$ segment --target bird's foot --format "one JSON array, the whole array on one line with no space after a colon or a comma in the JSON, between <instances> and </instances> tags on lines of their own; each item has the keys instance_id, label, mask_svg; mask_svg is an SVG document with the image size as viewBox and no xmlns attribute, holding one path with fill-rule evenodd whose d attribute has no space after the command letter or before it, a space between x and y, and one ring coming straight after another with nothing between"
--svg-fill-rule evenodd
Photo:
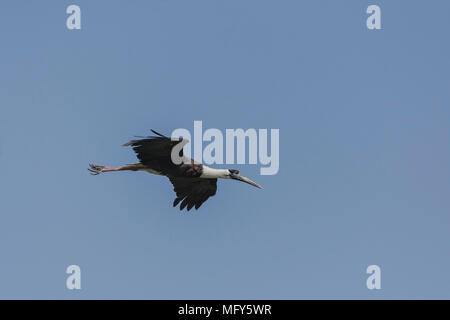
<instances>
[{"instance_id":1,"label":"bird's foot","mask_svg":"<svg viewBox=\"0 0 450 320\"><path fill-rule=\"evenodd\" d=\"M105 166L96 165L92 164L89 164L90 168L88 168L88 169L92 175L97 175L103 172L103 168L104 170Z\"/></svg>"}]
</instances>

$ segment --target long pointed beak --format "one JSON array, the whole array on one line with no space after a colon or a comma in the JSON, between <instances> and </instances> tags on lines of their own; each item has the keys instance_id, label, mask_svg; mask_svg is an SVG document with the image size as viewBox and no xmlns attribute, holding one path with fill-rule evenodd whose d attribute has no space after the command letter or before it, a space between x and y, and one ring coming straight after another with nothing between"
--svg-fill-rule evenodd
<instances>
[{"instance_id":1,"label":"long pointed beak","mask_svg":"<svg viewBox=\"0 0 450 320\"><path fill-rule=\"evenodd\" d=\"M241 181L249 184L260 189L262 189L262 186L259 185L253 181L246 177L240 174L232 174L231 177L233 179Z\"/></svg>"}]
</instances>

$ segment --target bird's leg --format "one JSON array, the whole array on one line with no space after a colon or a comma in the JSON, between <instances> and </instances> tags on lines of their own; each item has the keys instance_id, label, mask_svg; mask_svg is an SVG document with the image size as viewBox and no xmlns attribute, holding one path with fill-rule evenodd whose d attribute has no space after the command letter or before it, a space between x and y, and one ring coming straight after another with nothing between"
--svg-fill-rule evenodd
<instances>
[{"instance_id":1,"label":"bird's leg","mask_svg":"<svg viewBox=\"0 0 450 320\"><path fill-rule=\"evenodd\" d=\"M89 164L90 168L88 168L92 175L97 175L103 172L117 171L121 169L119 168L115 168L103 166L99 165Z\"/></svg>"},{"instance_id":2,"label":"bird's leg","mask_svg":"<svg viewBox=\"0 0 450 320\"><path fill-rule=\"evenodd\" d=\"M97 175L103 172L122 171L128 170L135 171L140 170L142 166L141 164L137 164L127 165L120 167L109 167L91 164L89 164L90 168L88 168L92 175Z\"/></svg>"}]
</instances>

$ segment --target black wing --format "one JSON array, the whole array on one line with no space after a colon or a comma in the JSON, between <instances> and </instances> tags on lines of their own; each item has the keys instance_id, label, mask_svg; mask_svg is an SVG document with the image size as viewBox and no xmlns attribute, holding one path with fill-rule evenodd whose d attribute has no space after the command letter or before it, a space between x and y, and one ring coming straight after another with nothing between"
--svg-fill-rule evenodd
<instances>
[{"instance_id":1,"label":"black wing","mask_svg":"<svg viewBox=\"0 0 450 320\"><path fill-rule=\"evenodd\" d=\"M171 161L171 153L173 147L180 143L186 143L189 141L181 139L173 140L153 130L151 131L158 136L152 136L137 140L132 140L124 144L124 146L132 146L140 162L147 167L164 174L171 174L178 167ZM183 149L181 148L179 155L183 158Z\"/></svg>"},{"instance_id":2,"label":"black wing","mask_svg":"<svg viewBox=\"0 0 450 320\"><path fill-rule=\"evenodd\" d=\"M217 179L190 178L178 177L169 177L170 180L174 187L177 197L174 201L173 206L176 207L181 200L180 210L183 210L187 206L188 212L194 205L196 210L210 197L216 195L217 185Z\"/></svg>"}]
</instances>

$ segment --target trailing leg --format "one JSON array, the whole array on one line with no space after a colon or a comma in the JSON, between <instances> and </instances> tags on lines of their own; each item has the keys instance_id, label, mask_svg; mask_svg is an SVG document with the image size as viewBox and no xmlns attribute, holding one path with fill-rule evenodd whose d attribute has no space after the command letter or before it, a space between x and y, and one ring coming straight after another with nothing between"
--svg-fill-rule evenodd
<instances>
[{"instance_id":1,"label":"trailing leg","mask_svg":"<svg viewBox=\"0 0 450 320\"><path fill-rule=\"evenodd\" d=\"M97 175L103 172L122 171L128 170L133 171L142 170L143 166L139 163L140 164L135 164L127 165L120 167L108 167L99 165L89 164L90 168L88 168L92 175Z\"/></svg>"}]
</instances>

